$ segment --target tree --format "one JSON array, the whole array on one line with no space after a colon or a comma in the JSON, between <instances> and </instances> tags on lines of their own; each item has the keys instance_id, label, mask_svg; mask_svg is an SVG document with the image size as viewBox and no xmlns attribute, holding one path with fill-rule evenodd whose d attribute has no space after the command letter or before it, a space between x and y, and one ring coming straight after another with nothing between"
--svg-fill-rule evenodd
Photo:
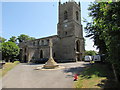
<instances>
[{"instance_id":1,"label":"tree","mask_svg":"<svg viewBox=\"0 0 120 90\"><path fill-rule=\"evenodd\" d=\"M13 36L7 41L10 41L16 43L17 42L17 38L14 36Z\"/></svg>"},{"instance_id":2,"label":"tree","mask_svg":"<svg viewBox=\"0 0 120 90\"><path fill-rule=\"evenodd\" d=\"M13 42L7 41L9 42L6 42L2 43L2 58L6 60L6 61L10 61L8 60L13 59L19 55L19 51L20 51L19 47Z\"/></svg>"},{"instance_id":3,"label":"tree","mask_svg":"<svg viewBox=\"0 0 120 90\"><path fill-rule=\"evenodd\" d=\"M84 21L87 22L87 26L85 27L85 31L87 35L85 36L88 37L89 37L94 40L94 45L96 45L99 50L100 55L101 54L105 53L103 54L107 53L106 49L107 49L103 36L101 36L102 32L103 32L103 28L101 28L102 26L101 20L103 16L103 12L101 11L100 6L101 3L98 3L94 2L96 3L91 3L90 7L87 9L92 12L89 13L90 18L91 16L93 20L93 22L90 22Z\"/></svg>"},{"instance_id":4,"label":"tree","mask_svg":"<svg viewBox=\"0 0 120 90\"><path fill-rule=\"evenodd\" d=\"M18 41L21 42L28 41L29 40L29 36L24 34L20 34L22 35L18 36Z\"/></svg>"},{"instance_id":5,"label":"tree","mask_svg":"<svg viewBox=\"0 0 120 90\"><path fill-rule=\"evenodd\" d=\"M20 44L20 42L22 42L30 40L34 40L36 38L32 37L28 36L29 35L21 34L21 35L17 37L19 38L17 38Z\"/></svg>"},{"instance_id":6,"label":"tree","mask_svg":"<svg viewBox=\"0 0 120 90\"><path fill-rule=\"evenodd\" d=\"M6 41L6 39L0 36L0 43L1 43Z\"/></svg>"},{"instance_id":7,"label":"tree","mask_svg":"<svg viewBox=\"0 0 120 90\"><path fill-rule=\"evenodd\" d=\"M90 55L90 56L98 54L96 52L96 51L91 50L89 51L85 51L85 55Z\"/></svg>"},{"instance_id":8,"label":"tree","mask_svg":"<svg viewBox=\"0 0 120 90\"><path fill-rule=\"evenodd\" d=\"M120 78L120 59L119 55L120 51L120 1L118 2L104 2L92 3L89 8L88 10L90 11L89 17L90 16L91 16L93 20L92 22L87 22L87 26L85 28L87 35L87 37L90 37L94 39L94 43L101 51L103 53L107 55L107 61L114 65L118 75Z\"/></svg>"},{"instance_id":9,"label":"tree","mask_svg":"<svg viewBox=\"0 0 120 90\"><path fill-rule=\"evenodd\" d=\"M35 38L33 37L29 37L29 40L35 40Z\"/></svg>"}]
</instances>

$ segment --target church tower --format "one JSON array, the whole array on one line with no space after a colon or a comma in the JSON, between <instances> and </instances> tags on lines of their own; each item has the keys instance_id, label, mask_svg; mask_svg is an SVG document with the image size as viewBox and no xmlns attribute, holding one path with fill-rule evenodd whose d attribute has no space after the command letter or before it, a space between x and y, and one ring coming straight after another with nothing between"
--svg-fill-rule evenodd
<instances>
[{"instance_id":1,"label":"church tower","mask_svg":"<svg viewBox=\"0 0 120 90\"><path fill-rule=\"evenodd\" d=\"M62 4L61 3L59 0L59 13L58 17L59 16L57 33L60 40L59 47L60 45L59 49L61 50L60 57L64 58L62 59L72 60L70 61L74 60L78 61L83 59L82 58L84 54L84 43L83 32L81 22L81 13L80 2L78 3L73 0L69 0L69 1Z\"/></svg>"}]
</instances>

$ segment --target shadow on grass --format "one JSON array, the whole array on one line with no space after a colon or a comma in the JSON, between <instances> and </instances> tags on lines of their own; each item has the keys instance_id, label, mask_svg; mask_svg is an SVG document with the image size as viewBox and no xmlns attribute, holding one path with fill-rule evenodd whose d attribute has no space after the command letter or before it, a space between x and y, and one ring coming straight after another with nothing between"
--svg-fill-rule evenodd
<instances>
[{"instance_id":1,"label":"shadow on grass","mask_svg":"<svg viewBox=\"0 0 120 90\"><path fill-rule=\"evenodd\" d=\"M75 67L67 68L63 70L63 72L68 73L72 73L72 77L75 73L76 74L80 75L81 72L85 70L84 69L92 65L89 64L87 63L83 65L85 66L83 67L84 66ZM66 75L69 76L71 75Z\"/></svg>"},{"instance_id":2,"label":"shadow on grass","mask_svg":"<svg viewBox=\"0 0 120 90\"><path fill-rule=\"evenodd\" d=\"M86 68L84 67L71 68L64 71L66 72L70 72L79 74L80 80L86 80L88 79L90 82L90 80L96 82L97 84L93 86L97 86L103 89L110 89L108 88L116 89L120 88L120 86L119 88L120 84L114 80L114 76L113 71L110 65L109 65L102 63L96 63L92 65L87 64L89 65L84 65L87 66ZM86 84L84 81L83 82L83 84ZM81 72L82 71L84 72ZM99 79L96 79L97 78ZM95 80L97 81L94 81Z\"/></svg>"},{"instance_id":3,"label":"shadow on grass","mask_svg":"<svg viewBox=\"0 0 120 90\"><path fill-rule=\"evenodd\" d=\"M105 80L100 80L102 81L95 86L98 86L102 88L105 89L113 88L115 90L120 89L120 84L114 80L112 79L109 79Z\"/></svg>"},{"instance_id":4,"label":"shadow on grass","mask_svg":"<svg viewBox=\"0 0 120 90\"><path fill-rule=\"evenodd\" d=\"M82 74L82 77L86 77L87 78L88 76L88 79L92 77L94 75L100 77L108 77L109 78L114 76L112 75L111 77L112 69L111 70L107 68L110 68L105 65L100 63L96 63L98 64L91 65L91 67L90 67L80 74Z\"/></svg>"},{"instance_id":5,"label":"shadow on grass","mask_svg":"<svg viewBox=\"0 0 120 90\"><path fill-rule=\"evenodd\" d=\"M95 74L99 77L106 77L106 79L105 80L101 80L100 83L99 83L96 85L104 89L110 89L108 88L117 89L119 88L120 90L120 83L115 81L115 79L111 65L107 65L107 64L102 63L100 64L96 64L95 68L96 66L96 70L94 74ZM96 74L96 72L97 72L97 73Z\"/></svg>"},{"instance_id":6,"label":"shadow on grass","mask_svg":"<svg viewBox=\"0 0 120 90\"><path fill-rule=\"evenodd\" d=\"M65 73L69 73L69 72L73 74L78 74L79 75L81 71L84 71L82 70L86 67L75 67L73 68L65 69L64 71Z\"/></svg>"}]
</instances>

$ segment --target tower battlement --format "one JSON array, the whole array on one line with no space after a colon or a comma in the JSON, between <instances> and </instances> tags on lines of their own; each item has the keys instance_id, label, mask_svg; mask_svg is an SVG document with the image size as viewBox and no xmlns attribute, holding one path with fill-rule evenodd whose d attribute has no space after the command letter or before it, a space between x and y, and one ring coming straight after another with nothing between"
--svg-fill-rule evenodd
<instances>
[{"instance_id":1,"label":"tower battlement","mask_svg":"<svg viewBox=\"0 0 120 90\"><path fill-rule=\"evenodd\" d=\"M83 32L81 21L81 13L80 2L75 2L74 0L70 0L68 1L63 3L62 4L60 0L59 2L58 11L59 11L58 16L57 33L57 35L44 38L38 39L29 42L23 43L24 44L20 45L21 51L21 61L22 59L25 63L28 59L28 61L33 60L33 63L36 59L36 61L40 60L38 61L48 60L49 56L52 56L53 54L53 58L58 62L76 61L80 61L84 55L84 51L85 51L84 47L84 43ZM49 50L51 48L48 45L51 38L53 42L53 47L51 55Z\"/></svg>"},{"instance_id":2,"label":"tower battlement","mask_svg":"<svg viewBox=\"0 0 120 90\"><path fill-rule=\"evenodd\" d=\"M63 6L67 4L71 4L70 3L74 4L79 7L80 7L80 2L75 2L74 0L71 0L61 3L61 1L59 1L59 5Z\"/></svg>"}]
</instances>

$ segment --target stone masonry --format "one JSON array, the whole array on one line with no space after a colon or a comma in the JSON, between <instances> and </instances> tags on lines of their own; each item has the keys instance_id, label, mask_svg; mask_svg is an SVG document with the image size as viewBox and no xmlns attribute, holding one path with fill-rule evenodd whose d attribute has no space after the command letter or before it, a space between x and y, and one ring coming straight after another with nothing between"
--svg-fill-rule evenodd
<instances>
[{"instance_id":1,"label":"stone masonry","mask_svg":"<svg viewBox=\"0 0 120 90\"><path fill-rule=\"evenodd\" d=\"M47 37L43 38L41 38L30 41L23 42L19 44L20 48L21 48L20 51L21 54L20 55L22 62L28 62L32 60L37 60L48 59L50 54L49 53L49 40L52 39L53 43L53 54L52 54L55 61L60 62L75 61L79 61L83 59L85 49L84 48L84 43L83 32L81 22L81 12L80 3L81 2L77 3L74 1L68 1L68 2L61 4L63 3L59 2L59 8L58 6L59 12L58 18L57 31L57 35Z\"/></svg>"}]
</instances>

